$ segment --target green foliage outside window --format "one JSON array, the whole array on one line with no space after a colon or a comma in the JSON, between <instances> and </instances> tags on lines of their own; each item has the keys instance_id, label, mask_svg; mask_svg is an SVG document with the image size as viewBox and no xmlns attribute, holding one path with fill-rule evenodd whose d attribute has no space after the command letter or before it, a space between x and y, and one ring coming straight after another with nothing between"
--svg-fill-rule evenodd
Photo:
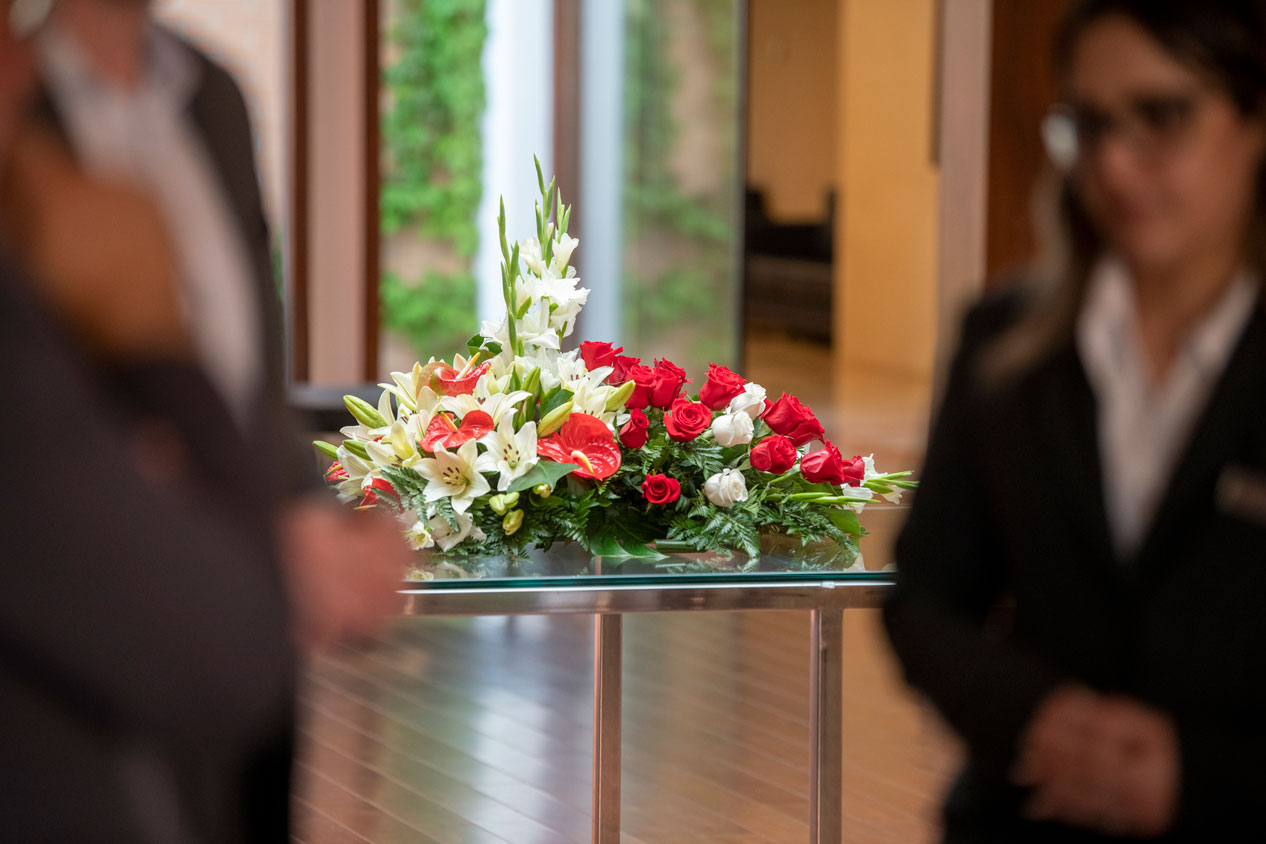
<instances>
[{"instance_id":1,"label":"green foliage outside window","mask_svg":"<svg viewBox=\"0 0 1266 844\"><path fill-rule=\"evenodd\" d=\"M694 370L707 361L727 362L734 351L732 307L737 209L733 186L737 181L737 126L719 125L725 166L733 168L721 181L726 187L715 195L694 195L682 190L672 164L681 129L673 112L673 99L681 84L681 73L670 51L674 14L683 8L700 23L703 37L696 60L709 62L714 110L721 119L738 116L737 5L733 0L693 0L684 8L681 0L627 0L626 15L624 209L626 253L623 312L625 334L647 349L668 348L685 336L690 338L679 362ZM640 266L639 255L672 256L651 266Z\"/></svg>"},{"instance_id":2,"label":"green foliage outside window","mask_svg":"<svg viewBox=\"0 0 1266 844\"><path fill-rule=\"evenodd\" d=\"M384 237L412 231L424 239L449 245L464 269L446 274L425 268L418 278L404 278L389 269L382 274L380 292L384 329L407 338L419 357L447 355L461 347L475 323L475 282L469 268L479 241L475 220L482 192L482 142L480 125L486 102L481 59L487 35L484 0L389 0L389 25L384 29L383 110L381 123L384 163L380 199L380 225Z\"/></svg>"}]
</instances>

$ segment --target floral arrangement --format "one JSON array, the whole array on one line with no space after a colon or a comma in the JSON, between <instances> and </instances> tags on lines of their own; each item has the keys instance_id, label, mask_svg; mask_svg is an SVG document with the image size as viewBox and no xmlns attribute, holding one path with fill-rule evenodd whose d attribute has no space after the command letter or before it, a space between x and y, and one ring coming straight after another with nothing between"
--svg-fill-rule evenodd
<instances>
[{"instance_id":1,"label":"floral arrangement","mask_svg":"<svg viewBox=\"0 0 1266 844\"><path fill-rule=\"evenodd\" d=\"M507 316L498 324L488 323L469 341L467 355L415 364L410 372L394 372L375 407L352 395L344 400L356 423L342 429L342 444L314 443L334 461L326 475L344 501L394 510L402 522L406 539L414 549L436 548L447 555L515 556L567 539L602 557L654 558L665 548L742 552L757 558L762 534L782 534L806 544L830 541L853 547L863 532L857 514L876 495L895 501L913 485L908 472L880 474L868 457L843 458L813 413L792 395L769 399L764 388L715 363L695 392L688 374L668 360L643 361L606 342L583 342L573 351L561 351L590 292L580 285L571 260L579 241L567 234L570 212L553 181L546 187L538 161L537 237L511 245L506 241L504 201L500 213L502 284Z\"/></svg>"}]
</instances>

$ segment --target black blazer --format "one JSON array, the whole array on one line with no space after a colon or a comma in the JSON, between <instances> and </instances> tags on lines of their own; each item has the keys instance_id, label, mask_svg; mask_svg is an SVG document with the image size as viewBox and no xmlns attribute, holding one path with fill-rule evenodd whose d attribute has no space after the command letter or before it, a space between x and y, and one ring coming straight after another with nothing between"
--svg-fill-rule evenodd
<instances>
[{"instance_id":1,"label":"black blazer","mask_svg":"<svg viewBox=\"0 0 1266 844\"><path fill-rule=\"evenodd\" d=\"M258 518L266 521L287 498L323 489L311 450L302 445L285 400L285 348L281 302L273 265L270 233L261 198L248 111L238 86L224 69L193 46L186 44L199 68L199 82L188 107L188 115L213 164L246 249L263 329L261 355L266 369L251 417L239 437L252 462L251 470L238 476L233 482L239 492L249 475ZM210 769L196 761L183 770L186 798L201 804L208 828L216 827L227 814L245 810L239 833L252 841L279 841L288 839L288 804L293 748L293 712L269 734L256 736L251 748L236 747L235 770ZM47 91L37 92L34 108L37 116L66 141L65 123ZM241 471L245 461L234 459L234 448L216 448L211 441L194 436L192 442ZM234 618L254 600L245 594L243 607L223 606L224 618ZM280 573L272 559L262 576L270 583L279 583ZM271 603L275 617L284 620L286 609L282 600ZM293 672L287 670L278 677L293 693ZM199 570L191 560L179 564L191 572Z\"/></svg>"},{"instance_id":2,"label":"black blazer","mask_svg":"<svg viewBox=\"0 0 1266 844\"><path fill-rule=\"evenodd\" d=\"M889 634L910 682L928 696L968 745L969 763L945 806L949 841L1099 841L1099 836L1057 825L1024 823L1017 818L1024 794L1005 783L1020 733L1039 701L1061 681L1072 680L1149 703L1173 717L1181 739L1182 777L1179 821L1170 841L1243 840L1244 829L1262 829L1266 798L1266 482L1266 313L1254 313L1177 467L1150 532L1132 559L1120 559L1113 551L1105 514L1097 443L1096 403L1071 338L1031 371L1008 386L984 387L978 371L983 350L1018 317L1022 299L1014 294L980 305L967 319L942 408L933 428L920 487L896 549L898 583L884 611ZM991 608L1014 601L1014 610L1005 626L994 623Z\"/></svg>"},{"instance_id":3,"label":"black blazer","mask_svg":"<svg viewBox=\"0 0 1266 844\"><path fill-rule=\"evenodd\" d=\"M30 842L285 841L287 783L278 781L278 759L288 765L294 670L284 587L273 555L268 503L256 460L209 383L192 367L157 362L113 372L92 365L58 332L28 290L0 266L0 389L10 433L4 463L8 480L0 490L0 840ZM188 479L177 485L157 483L139 471L131 453L138 418L158 420L190 447Z\"/></svg>"},{"instance_id":4,"label":"black blazer","mask_svg":"<svg viewBox=\"0 0 1266 844\"><path fill-rule=\"evenodd\" d=\"M271 471L266 473L279 499L323 488L311 449L301 443L293 416L286 405L286 354L280 286L274 270L270 229L262 203L249 113L239 87L226 70L195 47L182 41L197 67L199 82L188 106L188 117L213 164L246 251L256 302L262 325L260 356L264 363L264 377L254 403L255 409L245 433L259 444L261 457L269 462ZM35 99L34 111L63 141L68 141L64 120L48 90L40 90Z\"/></svg>"}]
</instances>

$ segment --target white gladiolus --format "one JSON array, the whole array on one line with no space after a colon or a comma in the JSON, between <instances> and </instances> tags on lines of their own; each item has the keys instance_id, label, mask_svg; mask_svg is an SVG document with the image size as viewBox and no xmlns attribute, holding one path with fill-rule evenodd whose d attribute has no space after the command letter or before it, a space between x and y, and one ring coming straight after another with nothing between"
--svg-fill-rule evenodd
<instances>
[{"instance_id":1,"label":"white gladiolus","mask_svg":"<svg viewBox=\"0 0 1266 844\"><path fill-rule=\"evenodd\" d=\"M579 244L578 239L574 238L567 234L562 234L555 244L553 255L553 268L557 270L569 263L571 255L574 250Z\"/></svg>"},{"instance_id":2,"label":"white gladiolus","mask_svg":"<svg viewBox=\"0 0 1266 844\"><path fill-rule=\"evenodd\" d=\"M711 427L712 432L717 443L724 447L742 445L751 442L754 434L754 420L744 412L722 414L714 420Z\"/></svg>"},{"instance_id":3,"label":"white gladiolus","mask_svg":"<svg viewBox=\"0 0 1266 844\"><path fill-rule=\"evenodd\" d=\"M731 400L728 410L730 414L744 413L753 421L764 412L766 395L766 389L757 383L749 383L744 386L744 391Z\"/></svg>"},{"instance_id":4,"label":"white gladiolus","mask_svg":"<svg viewBox=\"0 0 1266 844\"><path fill-rule=\"evenodd\" d=\"M741 472L731 469L726 469L721 472L710 477L705 484L704 492L709 501L718 507L727 508L733 507L735 503L747 500L748 496L745 480Z\"/></svg>"}]
</instances>

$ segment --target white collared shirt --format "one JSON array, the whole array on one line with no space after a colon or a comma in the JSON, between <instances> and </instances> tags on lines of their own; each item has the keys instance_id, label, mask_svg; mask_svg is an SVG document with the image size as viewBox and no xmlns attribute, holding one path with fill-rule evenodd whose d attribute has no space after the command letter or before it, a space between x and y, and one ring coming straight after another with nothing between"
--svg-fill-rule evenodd
<instances>
[{"instance_id":1,"label":"white collared shirt","mask_svg":"<svg viewBox=\"0 0 1266 844\"><path fill-rule=\"evenodd\" d=\"M1259 295L1259 282L1253 274L1242 271L1186 337L1169 369L1160 379L1154 378L1141 338L1135 290L1124 266L1117 260L1103 260L1093 273L1076 327L1077 349L1098 403L1098 436L1107 519L1118 555L1128 556L1137 550L1152 523L1181 453L1190 440L1194 428L1251 317Z\"/></svg>"},{"instance_id":2,"label":"white collared shirt","mask_svg":"<svg viewBox=\"0 0 1266 844\"><path fill-rule=\"evenodd\" d=\"M62 118L72 146L87 172L102 178L124 181L149 190L161 211L176 251L183 307L204 369L242 422L262 382L262 326L246 246L236 224L225 190L203 143L186 112L199 82L199 66L183 44L156 26L150 26L142 80L134 90L124 90L96 72L72 36L52 23L42 32L37 49L41 73Z\"/></svg>"}]
</instances>

